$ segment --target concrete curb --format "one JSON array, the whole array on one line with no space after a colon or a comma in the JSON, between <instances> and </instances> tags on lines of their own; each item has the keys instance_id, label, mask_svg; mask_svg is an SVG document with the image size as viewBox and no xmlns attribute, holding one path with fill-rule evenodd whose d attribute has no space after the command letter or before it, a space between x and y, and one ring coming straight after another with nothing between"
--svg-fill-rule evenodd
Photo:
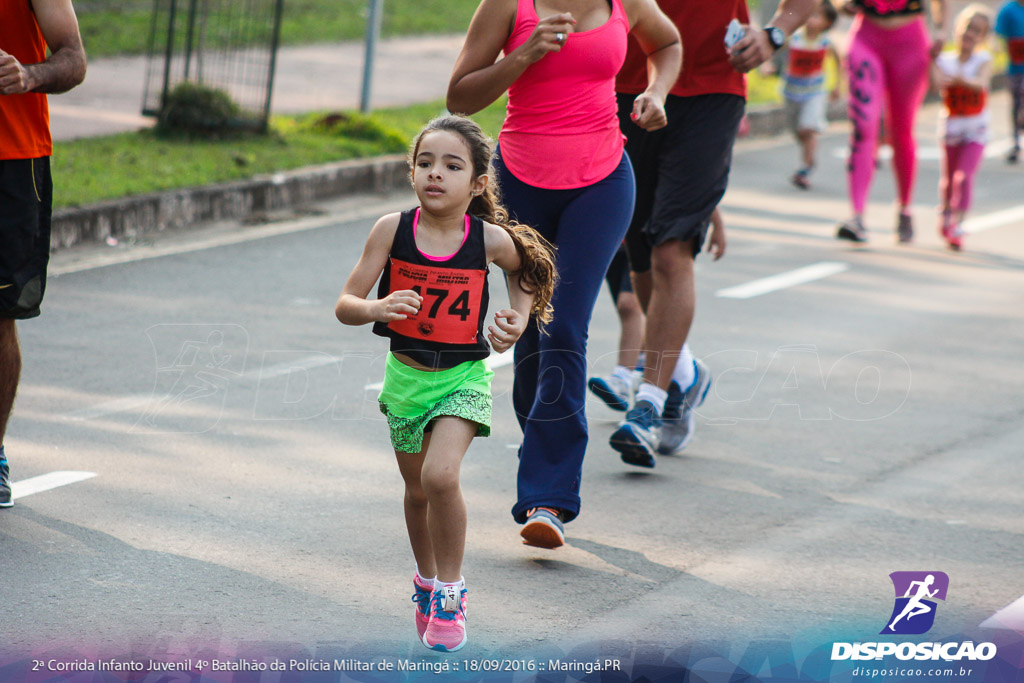
<instances>
[{"instance_id":1,"label":"concrete curb","mask_svg":"<svg viewBox=\"0 0 1024 683\"><path fill-rule=\"evenodd\" d=\"M51 251L87 242L100 242L110 237L120 240L173 229L186 229L207 223L225 220L248 220L263 213L351 195L390 192L408 183L408 170L405 155L388 155L305 168L246 180L135 196L74 208L61 209L54 212L51 231Z\"/></svg>"}]
</instances>

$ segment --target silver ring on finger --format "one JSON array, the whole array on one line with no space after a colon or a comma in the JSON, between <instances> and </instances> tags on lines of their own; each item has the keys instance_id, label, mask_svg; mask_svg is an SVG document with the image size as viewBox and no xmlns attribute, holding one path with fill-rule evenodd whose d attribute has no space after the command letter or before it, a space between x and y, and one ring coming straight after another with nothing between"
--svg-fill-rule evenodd
<instances>
[{"instance_id":1,"label":"silver ring on finger","mask_svg":"<svg viewBox=\"0 0 1024 683\"><path fill-rule=\"evenodd\" d=\"M555 38L557 43L562 44L564 43L566 38L566 34L562 32L556 32Z\"/></svg>"}]
</instances>

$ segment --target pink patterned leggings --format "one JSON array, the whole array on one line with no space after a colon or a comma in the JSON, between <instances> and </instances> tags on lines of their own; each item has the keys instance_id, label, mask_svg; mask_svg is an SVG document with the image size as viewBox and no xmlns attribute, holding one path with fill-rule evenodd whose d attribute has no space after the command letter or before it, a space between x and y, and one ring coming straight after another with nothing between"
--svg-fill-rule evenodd
<instances>
[{"instance_id":1,"label":"pink patterned leggings","mask_svg":"<svg viewBox=\"0 0 1024 683\"><path fill-rule=\"evenodd\" d=\"M915 119L927 89L930 44L923 18L890 31L864 19L862 15L854 20L847 63L849 86L848 112L853 128L848 166L848 184L850 197L855 215L863 214L875 167L876 146L883 106L887 105L886 123L894 153L894 165L900 205L910 205L916 173L916 147L913 135Z\"/></svg>"}]
</instances>

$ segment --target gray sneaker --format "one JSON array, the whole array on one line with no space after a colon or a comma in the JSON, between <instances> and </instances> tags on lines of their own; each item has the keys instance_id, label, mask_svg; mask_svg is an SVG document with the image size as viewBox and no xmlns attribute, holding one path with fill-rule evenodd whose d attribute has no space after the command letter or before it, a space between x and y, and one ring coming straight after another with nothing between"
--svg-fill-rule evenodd
<instances>
[{"instance_id":1,"label":"gray sneaker","mask_svg":"<svg viewBox=\"0 0 1024 683\"><path fill-rule=\"evenodd\" d=\"M861 219L856 216L838 225L836 239L842 239L854 242L861 243L868 241L868 235L866 230L863 226Z\"/></svg>"},{"instance_id":2,"label":"gray sneaker","mask_svg":"<svg viewBox=\"0 0 1024 683\"><path fill-rule=\"evenodd\" d=\"M695 428L696 408L703 404L711 384L712 374L702 361L694 359L695 378L692 385L683 392L675 381L670 384L662 418L661 438L658 447L658 453L666 455L678 455L683 451L691 439Z\"/></svg>"},{"instance_id":3,"label":"gray sneaker","mask_svg":"<svg viewBox=\"0 0 1024 683\"><path fill-rule=\"evenodd\" d=\"M13 506L13 499L9 475L9 467L3 450L3 446L0 446L0 508L8 508Z\"/></svg>"},{"instance_id":4,"label":"gray sneaker","mask_svg":"<svg viewBox=\"0 0 1024 683\"><path fill-rule=\"evenodd\" d=\"M913 241L914 234L912 218L909 214L903 213L898 213L897 235L898 243L909 243Z\"/></svg>"}]
</instances>

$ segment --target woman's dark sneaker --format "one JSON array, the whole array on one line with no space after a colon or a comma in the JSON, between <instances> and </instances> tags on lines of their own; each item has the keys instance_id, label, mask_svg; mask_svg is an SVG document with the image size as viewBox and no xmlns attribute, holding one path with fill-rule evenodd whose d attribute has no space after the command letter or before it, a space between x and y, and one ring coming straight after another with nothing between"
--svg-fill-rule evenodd
<instances>
[{"instance_id":1,"label":"woman's dark sneaker","mask_svg":"<svg viewBox=\"0 0 1024 683\"><path fill-rule=\"evenodd\" d=\"M837 238L860 243L867 242L868 238L867 232L863 226L861 219L859 217L855 217L839 224L837 231Z\"/></svg>"}]
</instances>

